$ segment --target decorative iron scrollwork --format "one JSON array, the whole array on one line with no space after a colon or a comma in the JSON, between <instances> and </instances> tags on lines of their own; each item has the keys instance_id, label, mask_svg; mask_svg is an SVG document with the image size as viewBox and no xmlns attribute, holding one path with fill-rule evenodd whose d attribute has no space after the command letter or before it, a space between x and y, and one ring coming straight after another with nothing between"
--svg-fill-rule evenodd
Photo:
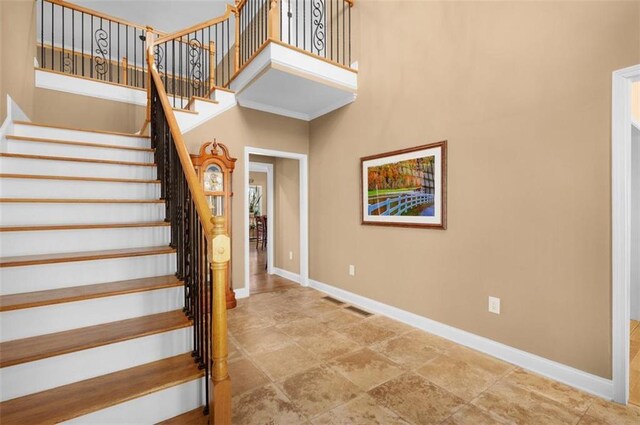
<instances>
[{"instance_id":1,"label":"decorative iron scrollwork","mask_svg":"<svg viewBox=\"0 0 640 425\"><path fill-rule=\"evenodd\" d=\"M94 38L97 46L95 52L94 60L95 64L94 68L98 78L104 78L108 71L107 57L109 44L109 40L108 33L102 28L100 28L95 31Z\"/></svg>"},{"instance_id":2,"label":"decorative iron scrollwork","mask_svg":"<svg viewBox=\"0 0 640 425\"><path fill-rule=\"evenodd\" d=\"M74 73L75 69L74 68L74 62L72 58L69 53L65 53L65 55L63 58L63 72L68 73Z\"/></svg>"},{"instance_id":3,"label":"decorative iron scrollwork","mask_svg":"<svg viewBox=\"0 0 640 425\"><path fill-rule=\"evenodd\" d=\"M164 49L162 45L158 44L159 45L155 45L154 52L155 62L156 68L159 72L163 70Z\"/></svg>"},{"instance_id":4,"label":"decorative iron scrollwork","mask_svg":"<svg viewBox=\"0 0 640 425\"><path fill-rule=\"evenodd\" d=\"M314 32L312 52L314 47L318 53L324 51L325 45L325 36L324 13L325 5L324 0L313 0L312 7L313 5L312 13L313 19L313 23L315 26Z\"/></svg>"},{"instance_id":5,"label":"decorative iron scrollwork","mask_svg":"<svg viewBox=\"0 0 640 425\"><path fill-rule=\"evenodd\" d=\"M191 71L190 80L191 85L194 92L198 92L202 84L202 74L201 53L202 45L200 41L195 38L189 40L189 62Z\"/></svg>"}]
</instances>

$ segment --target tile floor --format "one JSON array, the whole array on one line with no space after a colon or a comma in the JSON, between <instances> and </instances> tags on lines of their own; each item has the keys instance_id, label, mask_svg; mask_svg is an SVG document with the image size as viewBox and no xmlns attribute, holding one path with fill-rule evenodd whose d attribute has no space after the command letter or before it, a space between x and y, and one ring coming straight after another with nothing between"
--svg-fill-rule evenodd
<instances>
[{"instance_id":1,"label":"tile floor","mask_svg":"<svg viewBox=\"0 0 640 425\"><path fill-rule=\"evenodd\" d=\"M605 401L528 372L501 361L384 317L373 315L366 318L322 298L323 294L312 289L296 286L277 291L253 295L248 299L240 300L237 308L229 312L230 352L230 371L233 389L233 423L242 425L265 424L349 425L356 424L435 424L458 425L508 424L548 424L613 425L640 424L640 408L632 406L625 407Z\"/></svg>"},{"instance_id":2,"label":"tile floor","mask_svg":"<svg viewBox=\"0 0 640 425\"><path fill-rule=\"evenodd\" d=\"M640 322L635 320L631 320L630 327L630 398L629 396L630 403L640 406Z\"/></svg>"}]
</instances>

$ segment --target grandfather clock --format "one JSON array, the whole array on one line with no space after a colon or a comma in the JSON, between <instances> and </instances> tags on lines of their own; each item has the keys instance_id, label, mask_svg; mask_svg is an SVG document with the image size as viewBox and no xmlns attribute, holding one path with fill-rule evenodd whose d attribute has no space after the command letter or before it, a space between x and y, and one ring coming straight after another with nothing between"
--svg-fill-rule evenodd
<instances>
[{"instance_id":1,"label":"grandfather clock","mask_svg":"<svg viewBox=\"0 0 640 425\"><path fill-rule=\"evenodd\" d=\"M191 159L201 183L211 211L214 216L225 215L225 230L227 235L231 236L232 223L232 215L231 200L233 195L232 188L232 174L235 166L236 158L230 157L228 149L225 145L214 140L213 142L207 142L202 145L198 155L191 155ZM226 284L226 300L227 310L236 307L237 303L232 286L231 271L227 276L228 281ZM229 270L231 270L231 261L229 264Z\"/></svg>"}]
</instances>

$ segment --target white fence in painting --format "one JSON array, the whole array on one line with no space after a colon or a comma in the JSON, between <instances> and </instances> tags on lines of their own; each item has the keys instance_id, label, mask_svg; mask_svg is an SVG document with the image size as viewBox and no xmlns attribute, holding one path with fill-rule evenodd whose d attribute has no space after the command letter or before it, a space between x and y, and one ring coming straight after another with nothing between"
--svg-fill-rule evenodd
<instances>
[{"instance_id":1,"label":"white fence in painting","mask_svg":"<svg viewBox=\"0 0 640 425\"><path fill-rule=\"evenodd\" d=\"M381 210L383 211L379 215L385 216L396 215L400 215L409 210L419 205L431 203L434 201L434 195L420 192L414 192L410 193L405 193L394 197L390 197L383 201L373 204L368 205L368 214L371 215L373 211Z\"/></svg>"}]
</instances>

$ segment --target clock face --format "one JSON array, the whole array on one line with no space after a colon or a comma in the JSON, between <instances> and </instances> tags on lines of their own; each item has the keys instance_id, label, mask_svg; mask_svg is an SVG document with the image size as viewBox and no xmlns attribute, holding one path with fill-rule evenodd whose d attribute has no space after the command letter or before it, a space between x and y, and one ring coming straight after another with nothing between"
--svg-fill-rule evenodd
<instances>
[{"instance_id":1,"label":"clock face","mask_svg":"<svg viewBox=\"0 0 640 425\"><path fill-rule=\"evenodd\" d=\"M220 166L213 164L208 166L205 172L204 177L204 190L207 192L220 192L224 191L224 176Z\"/></svg>"}]
</instances>

